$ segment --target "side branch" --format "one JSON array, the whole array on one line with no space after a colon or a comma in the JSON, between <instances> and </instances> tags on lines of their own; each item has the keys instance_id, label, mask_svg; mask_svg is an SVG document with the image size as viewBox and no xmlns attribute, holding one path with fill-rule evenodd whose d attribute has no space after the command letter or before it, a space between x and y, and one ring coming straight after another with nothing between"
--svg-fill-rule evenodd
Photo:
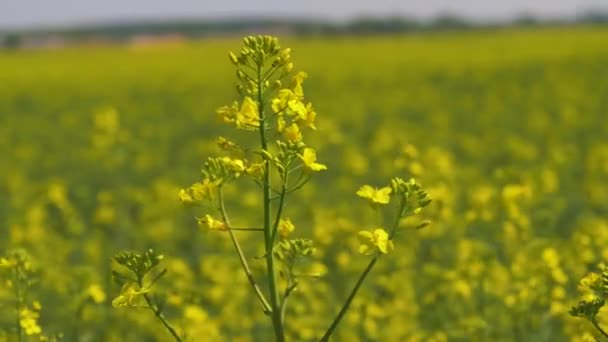
<instances>
[{"instance_id":1,"label":"side branch","mask_svg":"<svg viewBox=\"0 0 608 342\"><path fill-rule=\"evenodd\" d=\"M254 290L262 305L265 313L268 314L272 312L271 306L270 305L264 296L263 293L259 287L248 264L241 247L232 230L230 222L225 208L222 188L218 189L219 204L219 208L223 219L226 224L229 234L235 249L238 255L242 266L245 273L250 284Z\"/></svg>"}]
</instances>

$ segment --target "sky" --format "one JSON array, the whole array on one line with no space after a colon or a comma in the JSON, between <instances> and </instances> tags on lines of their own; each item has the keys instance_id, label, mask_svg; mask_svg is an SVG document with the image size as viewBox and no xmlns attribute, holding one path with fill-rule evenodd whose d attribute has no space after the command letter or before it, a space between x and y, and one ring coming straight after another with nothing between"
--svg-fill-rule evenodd
<instances>
[{"instance_id":1,"label":"sky","mask_svg":"<svg viewBox=\"0 0 608 342\"><path fill-rule=\"evenodd\" d=\"M608 10L608 0L423 0L253 0L68 0L0 0L0 27L5 29L68 26L77 24L98 23L136 19L209 18L268 16L309 17L342 21L363 15L381 16L401 15L425 19L445 13L451 13L481 21L504 20L523 13L547 17L573 16L589 9L601 9Z\"/></svg>"}]
</instances>

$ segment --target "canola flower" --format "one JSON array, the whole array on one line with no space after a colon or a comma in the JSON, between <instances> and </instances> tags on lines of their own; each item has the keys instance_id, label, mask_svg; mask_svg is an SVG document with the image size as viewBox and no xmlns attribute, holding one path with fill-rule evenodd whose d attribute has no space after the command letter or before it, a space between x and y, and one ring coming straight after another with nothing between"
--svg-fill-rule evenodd
<instances>
[{"instance_id":1,"label":"canola flower","mask_svg":"<svg viewBox=\"0 0 608 342\"><path fill-rule=\"evenodd\" d=\"M391 252L394 248L393 242L389 238L389 234L382 228L378 228L371 231L362 231L358 233L358 237L361 244L359 248L359 253L366 255L370 255L377 251L383 254L387 254Z\"/></svg>"},{"instance_id":2,"label":"canola flower","mask_svg":"<svg viewBox=\"0 0 608 342\"><path fill-rule=\"evenodd\" d=\"M357 192L358 196L369 200L371 204L388 204L390 201L390 195L393 190L389 187L384 187L380 189L374 188L369 185L363 185Z\"/></svg>"},{"instance_id":3,"label":"canola flower","mask_svg":"<svg viewBox=\"0 0 608 342\"><path fill-rule=\"evenodd\" d=\"M325 170L327 169L326 165L319 163L317 163L317 159L316 152L314 149L310 148L305 148L302 154L300 157L304 163L305 167L310 170L315 172Z\"/></svg>"}]
</instances>

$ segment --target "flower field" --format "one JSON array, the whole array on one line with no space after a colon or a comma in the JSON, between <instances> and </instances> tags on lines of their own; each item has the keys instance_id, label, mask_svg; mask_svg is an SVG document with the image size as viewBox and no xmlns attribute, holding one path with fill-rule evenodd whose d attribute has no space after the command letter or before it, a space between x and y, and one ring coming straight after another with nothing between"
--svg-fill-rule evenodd
<instances>
[{"instance_id":1,"label":"flower field","mask_svg":"<svg viewBox=\"0 0 608 342\"><path fill-rule=\"evenodd\" d=\"M600 333L588 322L568 313L580 301L581 279L608 259L608 28L566 27L432 33L375 37L280 38L282 47L290 47L296 69L306 71L305 91L317 114L315 128L303 131L306 142L315 148L301 153L305 166L318 169L309 182L286 200L280 234L314 240L314 252L301 269L307 276L300 279L285 311L285 336L288 341L319 341L374 253L382 254L330 340L334 341L593 341ZM183 206L183 189L200 180L207 158L223 154L216 139L219 135L248 147L259 139L254 132L233 130L215 112L235 99L235 70L227 51L240 51L239 38L217 38L193 42L146 46L83 46L54 50L0 52L0 341L171 341L171 335L148 309L121 307L132 300L116 281L117 252L156 250L164 256L157 267L168 270L148 293L159 297L158 307L184 341L272 341L272 325L254 294L223 223L214 223L199 206ZM433 200L424 210L401 220L393 240L375 229L380 216L361 196L382 205L382 189L395 176L418 181ZM257 183L241 178L225 186L225 203L235 227L255 226L262 222L262 197ZM235 231L254 276L262 278L267 266L263 244L252 243L259 231ZM608 313L598 312L598 325L608 328ZM134 297L149 290L141 288L129 292ZM268 285L260 280L263 293Z\"/></svg>"}]
</instances>

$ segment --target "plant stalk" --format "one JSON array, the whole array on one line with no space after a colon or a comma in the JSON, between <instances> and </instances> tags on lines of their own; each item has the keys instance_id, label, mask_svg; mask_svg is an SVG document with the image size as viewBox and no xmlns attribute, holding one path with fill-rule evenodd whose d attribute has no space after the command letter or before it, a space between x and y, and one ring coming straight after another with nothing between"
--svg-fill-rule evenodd
<instances>
[{"instance_id":1,"label":"plant stalk","mask_svg":"<svg viewBox=\"0 0 608 342\"><path fill-rule=\"evenodd\" d=\"M264 224L265 250L265 255L267 267L267 279L269 287L270 299L272 310L271 314L276 341L281 342L285 341L280 309L280 301L273 253L274 241L272 241L272 232L270 207L271 203L271 189L270 164L267 160L265 167L263 186ZM262 66L258 63L257 70L257 100L259 108L260 126L259 124L261 149L268 152L268 144L266 134L266 126L264 110L264 102L262 89L263 85Z\"/></svg>"},{"instance_id":2,"label":"plant stalk","mask_svg":"<svg viewBox=\"0 0 608 342\"><path fill-rule=\"evenodd\" d=\"M233 228L231 226L224 203L223 192L221 188L218 191L219 208L223 219L225 223L234 247L239 257L241 264L250 284L254 290L261 303L263 307L264 312L270 314L272 311L272 309L256 282L252 272L248 264L241 247L233 232Z\"/></svg>"}]
</instances>

